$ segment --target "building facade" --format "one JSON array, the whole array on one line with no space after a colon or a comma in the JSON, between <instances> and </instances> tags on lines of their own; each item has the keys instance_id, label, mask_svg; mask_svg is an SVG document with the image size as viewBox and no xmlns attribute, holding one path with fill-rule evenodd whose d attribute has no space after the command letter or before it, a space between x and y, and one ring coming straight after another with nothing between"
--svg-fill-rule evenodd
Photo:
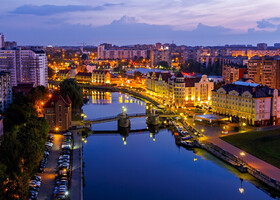
<instances>
[{"instance_id":1,"label":"building facade","mask_svg":"<svg viewBox=\"0 0 280 200\"><path fill-rule=\"evenodd\" d=\"M255 83L262 84L274 89L279 89L280 87L280 56L276 56L272 57L267 56L261 57L255 56L248 61L248 77L254 80Z\"/></svg>"},{"instance_id":2,"label":"building facade","mask_svg":"<svg viewBox=\"0 0 280 200\"><path fill-rule=\"evenodd\" d=\"M0 71L0 109L1 111L5 111L12 102L12 93L11 76L9 72Z\"/></svg>"},{"instance_id":3,"label":"building facade","mask_svg":"<svg viewBox=\"0 0 280 200\"><path fill-rule=\"evenodd\" d=\"M92 73L82 72L78 72L80 73L77 73L76 77L76 81L79 83L83 83L90 84L92 83Z\"/></svg>"},{"instance_id":4,"label":"building facade","mask_svg":"<svg viewBox=\"0 0 280 200\"><path fill-rule=\"evenodd\" d=\"M64 70L59 70L59 72L57 74L57 79L61 81L63 81L63 80L71 78L71 70L66 69Z\"/></svg>"},{"instance_id":5,"label":"building facade","mask_svg":"<svg viewBox=\"0 0 280 200\"><path fill-rule=\"evenodd\" d=\"M41 85L46 87L48 82L48 74L47 57L45 52L43 51L23 50L19 49L17 50L0 50L0 71L10 72L11 74L12 86L15 86L20 83L25 82L34 83L36 86Z\"/></svg>"},{"instance_id":6,"label":"building facade","mask_svg":"<svg viewBox=\"0 0 280 200\"><path fill-rule=\"evenodd\" d=\"M72 113L71 106L72 102L68 96L64 99L60 94L53 94L51 98L44 106L44 116L48 123L51 131L64 131L68 130L71 126L71 111Z\"/></svg>"},{"instance_id":7,"label":"building facade","mask_svg":"<svg viewBox=\"0 0 280 200\"><path fill-rule=\"evenodd\" d=\"M105 70L93 70L92 73L92 82L94 83L103 84L107 84L111 83L111 76L109 71Z\"/></svg>"},{"instance_id":8,"label":"building facade","mask_svg":"<svg viewBox=\"0 0 280 200\"><path fill-rule=\"evenodd\" d=\"M207 77L207 75L203 75L201 79L198 83L195 83L195 106L201 104L211 104L212 92L211 92L214 88L214 82L210 82Z\"/></svg>"},{"instance_id":9,"label":"building facade","mask_svg":"<svg viewBox=\"0 0 280 200\"><path fill-rule=\"evenodd\" d=\"M214 82L209 81L206 75L203 75L202 78L198 77L185 77L180 73L176 76L175 76L168 72L155 72L151 73L148 73L146 83L147 90L151 92L158 97L162 98L163 102L170 106L174 106L180 108L188 106L194 106L202 104L202 103L209 104L211 103L211 92L214 88Z\"/></svg>"},{"instance_id":10,"label":"building facade","mask_svg":"<svg viewBox=\"0 0 280 200\"><path fill-rule=\"evenodd\" d=\"M244 74L247 70L247 68L239 66L233 65L223 65L222 76L225 83L225 84L229 84L235 82L241 78L245 77L244 76Z\"/></svg>"},{"instance_id":11,"label":"building facade","mask_svg":"<svg viewBox=\"0 0 280 200\"><path fill-rule=\"evenodd\" d=\"M101 45L97 47L98 59L100 60L109 59L107 60L125 59L131 59L138 58L143 57L141 58L147 59L149 56L149 50L145 49L134 49L128 48L130 49L122 48L115 49L109 48L111 49L106 49L104 45Z\"/></svg>"},{"instance_id":12,"label":"building facade","mask_svg":"<svg viewBox=\"0 0 280 200\"><path fill-rule=\"evenodd\" d=\"M280 96L279 90L270 88L259 84L237 81L237 82L230 84L225 85L219 88L212 91L212 112L230 117L234 121L245 122L250 125L258 126L275 125L280 124Z\"/></svg>"}]
</instances>

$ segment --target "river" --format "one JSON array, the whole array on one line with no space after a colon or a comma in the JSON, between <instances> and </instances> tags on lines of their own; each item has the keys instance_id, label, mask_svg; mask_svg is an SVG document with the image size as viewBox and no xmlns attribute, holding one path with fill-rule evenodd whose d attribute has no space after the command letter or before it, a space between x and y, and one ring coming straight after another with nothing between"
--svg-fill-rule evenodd
<instances>
[{"instance_id":1,"label":"river","mask_svg":"<svg viewBox=\"0 0 280 200\"><path fill-rule=\"evenodd\" d=\"M176 145L174 136L170 130L164 129L153 135L148 131L133 133L126 138L118 134L110 134L109 131L117 129L117 122L110 122L91 126L93 130L108 130L107 134L90 135L87 139L87 143L84 143L84 149L83 154L85 166L84 171L85 178L84 199L105 200L175 200L179 199L198 200L261 200L274 199L256 186L263 187L256 179L247 174L242 174L233 168L203 150L197 149L190 151ZM126 106L128 114L145 113L145 103L128 95L118 93L100 92L95 91L89 98L89 102L82 108L88 119L93 119L112 116L119 114L122 110L122 106ZM146 128L145 118L136 118L131 120L131 130L136 129L142 129Z\"/></svg>"}]
</instances>

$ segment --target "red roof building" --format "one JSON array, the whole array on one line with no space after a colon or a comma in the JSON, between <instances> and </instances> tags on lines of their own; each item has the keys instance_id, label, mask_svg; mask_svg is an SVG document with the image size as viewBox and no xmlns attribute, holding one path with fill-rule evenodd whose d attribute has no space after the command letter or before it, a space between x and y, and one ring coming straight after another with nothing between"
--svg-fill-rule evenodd
<instances>
[{"instance_id":1,"label":"red roof building","mask_svg":"<svg viewBox=\"0 0 280 200\"><path fill-rule=\"evenodd\" d=\"M71 111L72 113L71 106L72 103L68 95L65 99L59 94L53 94L51 98L44 106L44 116L47 121L48 121L50 128L50 130L55 131L64 131L68 130L71 126Z\"/></svg>"}]
</instances>

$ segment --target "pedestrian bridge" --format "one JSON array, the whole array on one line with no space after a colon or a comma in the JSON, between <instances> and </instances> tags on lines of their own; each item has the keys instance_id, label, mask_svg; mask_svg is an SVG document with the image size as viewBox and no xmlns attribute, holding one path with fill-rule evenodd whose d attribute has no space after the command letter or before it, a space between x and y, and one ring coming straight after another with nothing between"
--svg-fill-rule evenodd
<instances>
[{"instance_id":1,"label":"pedestrian bridge","mask_svg":"<svg viewBox=\"0 0 280 200\"><path fill-rule=\"evenodd\" d=\"M83 120L85 124L96 124L103 123L107 122L116 121L119 119L119 116L107 116L109 117L100 118L96 118L92 120ZM148 117L148 114L144 113L139 113L135 114L129 114L127 115L129 119L135 118ZM171 114L159 114L158 116L161 118L171 118L176 117L179 115Z\"/></svg>"}]
</instances>

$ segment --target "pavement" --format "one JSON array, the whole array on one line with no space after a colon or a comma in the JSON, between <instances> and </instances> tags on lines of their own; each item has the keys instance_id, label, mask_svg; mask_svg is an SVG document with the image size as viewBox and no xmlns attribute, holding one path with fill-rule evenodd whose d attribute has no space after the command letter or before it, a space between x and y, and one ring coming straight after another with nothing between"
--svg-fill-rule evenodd
<instances>
[{"instance_id":1,"label":"pavement","mask_svg":"<svg viewBox=\"0 0 280 200\"><path fill-rule=\"evenodd\" d=\"M38 200L48 200L52 199L52 195L54 187L55 179L56 174L57 176L57 164L60 153L60 148L61 144L63 141L63 135L58 134L54 134L53 148L49 156L49 161L46 168L45 169L45 173L41 174L38 174L42 179L41 187L38 196Z\"/></svg>"},{"instance_id":2,"label":"pavement","mask_svg":"<svg viewBox=\"0 0 280 200\"><path fill-rule=\"evenodd\" d=\"M82 200L83 198L83 191L82 172L82 136L78 134L78 131L71 131L73 135L73 139L74 143L73 150L72 169L71 189L70 199L75 200Z\"/></svg>"},{"instance_id":3,"label":"pavement","mask_svg":"<svg viewBox=\"0 0 280 200\"><path fill-rule=\"evenodd\" d=\"M274 179L280 182L280 169L246 152L224 141L219 138L212 138L207 141L212 143L226 151L242 160L248 165L264 174L269 177ZM243 152L245 153L245 156L241 156L240 153Z\"/></svg>"}]
</instances>

